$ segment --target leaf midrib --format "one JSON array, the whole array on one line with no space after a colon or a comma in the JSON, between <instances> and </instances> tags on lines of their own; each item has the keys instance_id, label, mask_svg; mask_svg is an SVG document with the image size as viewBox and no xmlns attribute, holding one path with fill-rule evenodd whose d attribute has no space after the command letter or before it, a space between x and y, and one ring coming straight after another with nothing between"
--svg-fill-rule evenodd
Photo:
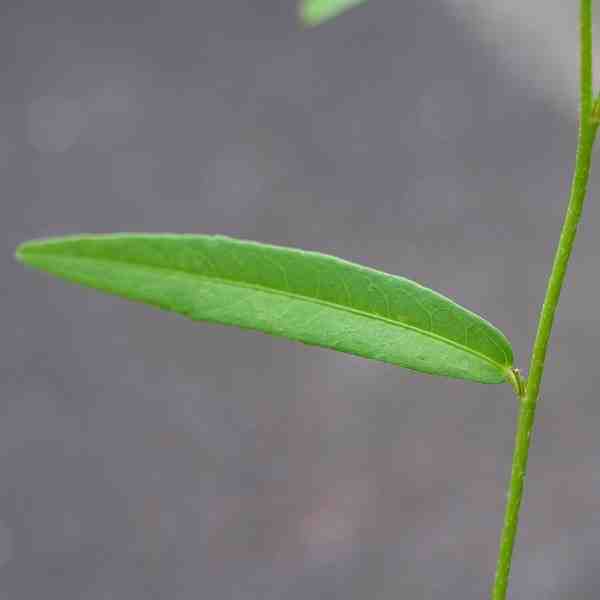
<instances>
[{"instance_id":1,"label":"leaf midrib","mask_svg":"<svg viewBox=\"0 0 600 600\"><path fill-rule=\"evenodd\" d=\"M208 276L179 267L175 268L149 264L131 260L119 260L104 258L77 257L59 254L33 252L30 254L45 257L52 256L63 261L74 261L104 263L111 265L131 265L145 269L149 271L170 272L209 281L213 281L226 286L243 288L281 296L344 311L348 313L388 324L392 326L409 330L446 344L472 355L498 368L508 376L510 366L499 363L491 359L487 356L455 341L441 336L431 331L424 330L406 323L394 320L376 313L367 313L361 310L342 304L338 304L318 298L294 293L276 288L271 288L258 284L248 283L216 276Z\"/></svg>"}]
</instances>

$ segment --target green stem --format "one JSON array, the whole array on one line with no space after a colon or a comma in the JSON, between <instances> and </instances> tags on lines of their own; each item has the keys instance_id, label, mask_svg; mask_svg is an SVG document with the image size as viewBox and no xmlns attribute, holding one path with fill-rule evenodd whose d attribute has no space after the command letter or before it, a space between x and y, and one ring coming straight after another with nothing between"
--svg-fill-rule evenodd
<instances>
[{"instance_id":1,"label":"green stem","mask_svg":"<svg viewBox=\"0 0 600 600\"><path fill-rule=\"evenodd\" d=\"M577 231L587 190L593 146L598 126L597 120L592 118L593 99L592 90L592 19L591 0L580 0L580 103L579 130L575 166L569 200L563 225L548 282L545 299L541 311L530 362L529 375L525 392L519 396L520 405L512 466L503 527L492 595L492 600L505 600L506 596L524 486L531 438L534 425L536 409L549 341L559 299Z\"/></svg>"}]
</instances>

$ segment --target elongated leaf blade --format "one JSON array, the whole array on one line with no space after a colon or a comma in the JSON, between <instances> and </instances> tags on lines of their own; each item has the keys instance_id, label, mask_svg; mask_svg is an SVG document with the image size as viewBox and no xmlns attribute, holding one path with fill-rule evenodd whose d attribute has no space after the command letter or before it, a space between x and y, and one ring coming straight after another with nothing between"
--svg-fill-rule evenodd
<instances>
[{"instance_id":1,"label":"elongated leaf blade","mask_svg":"<svg viewBox=\"0 0 600 600\"><path fill-rule=\"evenodd\" d=\"M349 9L365 2L367 0L301 0L299 6L299 12L302 22L310 26L315 26L334 18Z\"/></svg>"},{"instance_id":2,"label":"elongated leaf blade","mask_svg":"<svg viewBox=\"0 0 600 600\"><path fill-rule=\"evenodd\" d=\"M77 236L28 242L17 249L17 256L23 263L86 286L179 313L192 319L239 326L428 373L488 383L499 383L510 378L513 355L508 339L488 322L443 296L404 278L391 275L323 254L218 236L157 234L114 234Z\"/></svg>"}]
</instances>

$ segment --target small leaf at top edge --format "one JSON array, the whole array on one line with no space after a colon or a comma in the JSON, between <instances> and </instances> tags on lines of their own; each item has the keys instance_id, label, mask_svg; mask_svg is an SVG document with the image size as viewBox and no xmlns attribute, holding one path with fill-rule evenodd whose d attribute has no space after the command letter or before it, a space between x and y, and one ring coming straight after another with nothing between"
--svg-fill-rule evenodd
<instances>
[{"instance_id":1,"label":"small leaf at top edge","mask_svg":"<svg viewBox=\"0 0 600 600\"><path fill-rule=\"evenodd\" d=\"M301 20L305 25L312 26L318 25L334 18L346 11L365 2L367 0L301 0L299 4L299 15Z\"/></svg>"}]
</instances>

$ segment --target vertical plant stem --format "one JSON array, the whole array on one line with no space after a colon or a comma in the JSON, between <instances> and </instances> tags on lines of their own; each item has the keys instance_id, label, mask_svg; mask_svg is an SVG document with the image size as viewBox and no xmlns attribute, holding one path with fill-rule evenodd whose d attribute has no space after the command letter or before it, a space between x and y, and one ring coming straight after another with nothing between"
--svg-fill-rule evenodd
<instances>
[{"instance_id":1,"label":"vertical plant stem","mask_svg":"<svg viewBox=\"0 0 600 600\"><path fill-rule=\"evenodd\" d=\"M580 0L580 99L579 130L575 166L569 200L540 316L530 362L529 374L525 392L519 396L520 406L514 452L498 559L492 593L492 600L505 600L506 596L524 486L526 477L528 457L541 381L543 374L548 345L559 299L577 231L586 194L591 162L592 150L598 126L597 119L592 118L593 96L592 69L592 15L591 0Z\"/></svg>"}]
</instances>

